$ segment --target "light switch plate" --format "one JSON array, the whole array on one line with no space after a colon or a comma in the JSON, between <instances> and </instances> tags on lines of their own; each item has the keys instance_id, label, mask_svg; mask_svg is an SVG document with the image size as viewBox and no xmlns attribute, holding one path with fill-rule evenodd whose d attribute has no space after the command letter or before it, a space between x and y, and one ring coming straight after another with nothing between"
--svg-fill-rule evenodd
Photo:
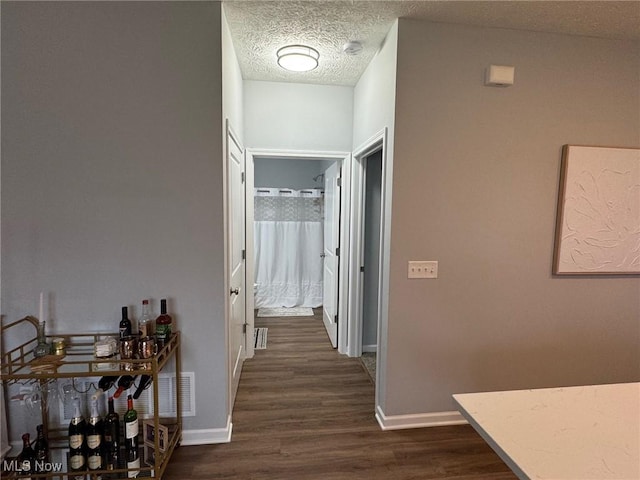
<instances>
[{"instance_id":1,"label":"light switch plate","mask_svg":"<svg viewBox=\"0 0 640 480\"><path fill-rule=\"evenodd\" d=\"M438 261L408 261L408 279L422 279L429 278L431 279L438 278Z\"/></svg>"}]
</instances>

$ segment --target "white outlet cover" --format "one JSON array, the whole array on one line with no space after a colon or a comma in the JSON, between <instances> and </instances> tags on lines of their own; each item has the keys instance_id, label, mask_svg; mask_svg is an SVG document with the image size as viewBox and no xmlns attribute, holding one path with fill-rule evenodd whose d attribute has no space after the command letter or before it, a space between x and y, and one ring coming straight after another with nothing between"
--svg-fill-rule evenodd
<instances>
[{"instance_id":1,"label":"white outlet cover","mask_svg":"<svg viewBox=\"0 0 640 480\"><path fill-rule=\"evenodd\" d=\"M438 278L438 261L408 261L408 279L429 279Z\"/></svg>"}]
</instances>

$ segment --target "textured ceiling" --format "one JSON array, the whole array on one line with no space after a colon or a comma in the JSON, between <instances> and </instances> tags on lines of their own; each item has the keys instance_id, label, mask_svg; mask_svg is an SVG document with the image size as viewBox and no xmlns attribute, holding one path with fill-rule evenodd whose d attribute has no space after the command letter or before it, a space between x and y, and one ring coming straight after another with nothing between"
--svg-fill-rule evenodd
<instances>
[{"instance_id":1,"label":"textured ceiling","mask_svg":"<svg viewBox=\"0 0 640 480\"><path fill-rule=\"evenodd\" d=\"M464 1L442 0L407 1L323 0L309 1L287 0L225 0L224 7L243 76L246 80L259 80L341 85L354 85L381 45L395 18L405 17L432 21L613 38L640 39L640 1ZM304 73L287 72L276 65L276 49L288 44L306 44L320 51L320 66L313 71ZM342 53L342 46L349 40L359 40L364 48L358 56L350 56Z\"/></svg>"}]
</instances>

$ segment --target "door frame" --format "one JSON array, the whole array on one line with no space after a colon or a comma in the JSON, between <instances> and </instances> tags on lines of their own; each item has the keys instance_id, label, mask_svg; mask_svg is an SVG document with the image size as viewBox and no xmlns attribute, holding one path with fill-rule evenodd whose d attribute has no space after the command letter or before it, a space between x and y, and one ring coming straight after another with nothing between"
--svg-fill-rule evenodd
<instances>
[{"instance_id":1,"label":"door frame","mask_svg":"<svg viewBox=\"0 0 640 480\"><path fill-rule=\"evenodd\" d=\"M389 237L391 214L390 204L391 172L388 160L388 131L386 126L354 151L352 160L351 213L350 251L349 280L352 290L349 300L348 314L349 322L348 356L360 357L362 353L363 320L362 315L363 287L363 275L360 270L364 253L365 185L366 177L365 161L368 156L382 149L382 164L380 250L378 294L377 342L378 365L384 364L388 315L388 280L390 245ZM382 368L376 368L376 397L380 391Z\"/></svg>"},{"instance_id":2,"label":"door frame","mask_svg":"<svg viewBox=\"0 0 640 480\"><path fill-rule=\"evenodd\" d=\"M349 295L349 271L350 247L349 232L350 200L351 196L350 189L351 184L350 173L352 169L352 157L350 152L263 149L247 148L245 152L245 189L246 197L245 202L246 268L245 272L247 288L245 321L247 325L247 331L253 331L255 324L254 312L255 304L253 292L253 287L255 275L254 222L254 165L256 160L267 159L283 159L339 161L342 167L341 194L340 206L341 210L339 247L341 258L339 272L338 313L338 352L346 355L348 348L348 333L349 323L348 319ZM246 350L247 358L252 358L254 354L253 344Z\"/></svg>"}]
</instances>

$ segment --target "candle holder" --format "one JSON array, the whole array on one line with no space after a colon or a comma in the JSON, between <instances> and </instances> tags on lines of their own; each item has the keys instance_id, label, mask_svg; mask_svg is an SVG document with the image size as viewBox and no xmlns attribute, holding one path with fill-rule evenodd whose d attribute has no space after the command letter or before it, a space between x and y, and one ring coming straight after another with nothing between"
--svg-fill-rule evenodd
<instances>
[{"instance_id":1,"label":"candle holder","mask_svg":"<svg viewBox=\"0 0 640 480\"><path fill-rule=\"evenodd\" d=\"M37 345L34 350L34 357L37 358L45 356L51 354L51 346L46 342L45 327L45 322L43 321L38 324L37 333L38 331L37 341Z\"/></svg>"}]
</instances>

